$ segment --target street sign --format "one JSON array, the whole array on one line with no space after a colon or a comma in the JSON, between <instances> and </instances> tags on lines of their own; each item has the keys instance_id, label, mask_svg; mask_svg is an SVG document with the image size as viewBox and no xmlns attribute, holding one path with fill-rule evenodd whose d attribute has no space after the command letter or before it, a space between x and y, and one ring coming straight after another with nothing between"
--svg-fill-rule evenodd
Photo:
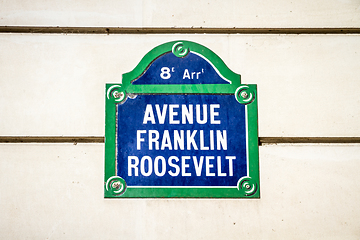
<instances>
[{"instance_id":1,"label":"street sign","mask_svg":"<svg viewBox=\"0 0 360 240\"><path fill-rule=\"evenodd\" d=\"M163 44L151 50L131 72L123 74L122 83L106 84L105 166L105 197L134 198L260 198L259 174L257 106L257 86L241 84L240 75L232 72L218 56L209 49L199 44L188 41L175 41Z\"/></svg>"}]
</instances>

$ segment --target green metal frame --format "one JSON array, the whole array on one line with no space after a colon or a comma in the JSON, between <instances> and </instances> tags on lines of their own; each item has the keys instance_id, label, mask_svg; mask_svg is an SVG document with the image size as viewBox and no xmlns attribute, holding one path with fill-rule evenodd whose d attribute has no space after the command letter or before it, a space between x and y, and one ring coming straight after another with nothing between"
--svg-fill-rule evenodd
<instances>
[{"instance_id":1,"label":"green metal frame","mask_svg":"<svg viewBox=\"0 0 360 240\"><path fill-rule=\"evenodd\" d=\"M105 123L105 167L104 196L107 198L119 197L126 198L238 198L260 198L259 167L258 138L258 129L257 90L256 85L252 84L249 85L241 84L240 75L231 71L217 55L209 49L197 43L188 41L172 41L156 47L146 54L137 66L132 71L122 75L122 83L106 84L106 93L105 100L106 104ZM247 142L248 176L239 179L238 186L230 187L137 187L127 186L124 180L116 174L116 124L117 120L116 105L125 101L129 97L140 94L145 95L162 94L166 95L177 94L204 94L223 95L234 94L238 102L245 105L247 117ZM159 84L149 85L132 85L132 82L139 78L157 58L169 52L173 52L175 56L180 57L184 56L189 52L197 53L210 62L217 72L230 83L228 84L181 84L163 85Z\"/></svg>"}]
</instances>

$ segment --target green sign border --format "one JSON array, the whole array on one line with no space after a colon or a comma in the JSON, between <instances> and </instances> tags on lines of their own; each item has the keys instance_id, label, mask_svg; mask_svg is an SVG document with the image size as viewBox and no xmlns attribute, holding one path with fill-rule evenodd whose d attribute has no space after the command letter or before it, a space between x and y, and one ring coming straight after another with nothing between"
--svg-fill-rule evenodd
<instances>
[{"instance_id":1,"label":"green sign border","mask_svg":"<svg viewBox=\"0 0 360 240\"><path fill-rule=\"evenodd\" d=\"M105 170L104 193L104 198L260 198L259 165L258 128L257 87L253 84L241 84L240 75L231 71L217 55L209 49L197 43L188 41L173 41L157 46L145 55L137 66L132 71L122 75L122 83L106 84L106 92L105 100L106 104L105 115ZM116 127L117 122L116 105L123 102L132 97L140 94L145 95L162 94L166 95L175 94L200 94L223 95L233 94L239 103L245 105L247 119L247 142L248 176L242 177L238 182L238 186L230 187L135 187L127 186L124 180L116 174L117 169L116 152ZM165 54L171 52L178 57L184 57L190 52L194 52L206 59L212 65L219 75L226 79L231 84L174 84L132 85L131 83L140 77L156 59Z\"/></svg>"}]
</instances>

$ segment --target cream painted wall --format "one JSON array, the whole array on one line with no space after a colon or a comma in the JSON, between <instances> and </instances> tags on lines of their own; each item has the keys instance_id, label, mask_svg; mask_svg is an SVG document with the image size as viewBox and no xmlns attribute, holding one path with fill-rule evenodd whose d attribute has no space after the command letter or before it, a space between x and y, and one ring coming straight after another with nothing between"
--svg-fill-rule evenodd
<instances>
[{"instance_id":1,"label":"cream painted wall","mask_svg":"<svg viewBox=\"0 0 360 240\"><path fill-rule=\"evenodd\" d=\"M360 176L358 172L360 165L360 145L268 145L260 147L261 200L183 199L103 199L103 166L104 144L0 144L1 159L0 164L0 206L1 210L0 225L1 239L194 239L358 239L360 235L359 209L360 195Z\"/></svg>"},{"instance_id":2,"label":"cream painted wall","mask_svg":"<svg viewBox=\"0 0 360 240\"><path fill-rule=\"evenodd\" d=\"M0 135L100 136L104 136L104 84L121 82L121 74L131 71L146 53L156 46L169 41L180 39L195 41L210 48L223 59L230 69L242 75L242 83L258 83L259 103L259 129L261 137L311 137L322 136L343 137L360 136L360 101L358 96L360 69L360 35L58 35L36 34L0 34L0 73L0 111L3 115L0 119Z\"/></svg>"},{"instance_id":3,"label":"cream painted wall","mask_svg":"<svg viewBox=\"0 0 360 240\"><path fill-rule=\"evenodd\" d=\"M360 174L360 144L296 144L265 145L260 147L260 164L261 198L257 200L231 199L103 199L104 144L1 144L0 149L0 239L236 239L360 239L360 233ZM360 98L358 92L360 88L360 34L279 35L205 34L129 34L110 35L10 34L0 33L0 136L104 136L104 84L121 82L121 74L131 71L145 54L153 48L165 42L182 39L197 42L213 50L234 71L242 75L242 83L254 83L258 85L259 117L259 133L261 137L360 137ZM3 0L0 4L0 26L118 27L145 27L290 28L360 28L360 2L356 0L280 1L217 1L111 0L107 1L91 0L87 1Z\"/></svg>"},{"instance_id":4,"label":"cream painted wall","mask_svg":"<svg viewBox=\"0 0 360 240\"><path fill-rule=\"evenodd\" d=\"M72 26L139 27L241 27L254 27L261 28L268 27L272 28L301 27L309 28L314 27L360 27L360 3L356 0L319 0L285 1L281 0L271 1L247 0L239 1L235 0L219 1L202 0L198 1L184 0L180 1L150 0L145 1L139 0L132 1L118 0L110 0L105 2L98 0L76 1L67 0L57 1L38 0L36 1L20 0L6 1L0 1L0 25L35 26Z\"/></svg>"}]
</instances>

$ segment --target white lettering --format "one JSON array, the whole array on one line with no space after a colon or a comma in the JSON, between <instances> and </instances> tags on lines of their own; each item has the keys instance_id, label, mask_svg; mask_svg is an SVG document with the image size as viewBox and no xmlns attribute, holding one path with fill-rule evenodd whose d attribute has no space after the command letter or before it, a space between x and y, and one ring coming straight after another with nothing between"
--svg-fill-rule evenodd
<instances>
[{"instance_id":1,"label":"white lettering","mask_svg":"<svg viewBox=\"0 0 360 240\"><path fill-rule=\"evenodd\" d=\"M152 173L152 160L150 156L144 156L141 158L140 165L140 171L143 176L147 177L151 175ZM146 172L145 165L145 163L146 159L148 163L147 164L148 168Z\"/></svg>"},{"instance_id":2,"label":"white lettering","mask_svg":"<svg viewBox=\"0 0 360 240\"><path fill-rule=\"evenodd\" d=\"M134 156L128 156L128 176L132 176L132 169L134 169L134 176L138 176L138 169L139 161L138 157ZM135 161L133 164L133 160Z\"/></svg>"},{"instance_id":3,"label":"white lettering","mask_svg":"<svg viewBox=\"0 0 360 240\"><path fill-rule=\"evenodd\" d=\"M174 120L174 116L177 116L178 114L178 112L174 112L174 108L179 108L179 105L175 104L170 104L169 107L169 124L180 124L180 120Z\"/></svg>"},{"instance_id":4,"label":"white lettering","mask_svg":"<svg viewBox=\"0 0 360 240\"><path fill-rule=\"evenodd\" d=\"M210 130L210 150L214 150L214 131L212 130Z\"/></svg>"},{"instance_id":5,"label":"white lettering","mask_svg":"<svg viewBox=\"0 0 360 240\"><path fill-rule=\"evenodd\" d=\"M184 130L180 130L180 135L178 130L174 130L174 150L178 150L178 148L182 150L184 150Z\"/></svg>"},{"instance_id":6,"label":"white lettering","mask_svg":"<svg viewBox=\"0 0 360 240\"><path fill-rule=\"evenodd\" d=\"M164 103L163 108L161 112L160 107L157 103L155 106L158 119L159 123L160 124L164 124L167 110L167 106L169 105L165 104Z\"/></svg>"},{"instance_id":7,"label":"white lettering","mask_svg":"<svg viewBox=\"0 0 360 240\"><path fill-rule=\"evenodd\" d=\"M183 76L183 79L187 79L186 78L190 79L190 75L188 69L185 69Z\"/></svg>"},{"instance_id":8,"label":"white lettering","mask_svg":"<svg viewBox=\"0 0 360 240\"><path fill-rule=\"evenodd\" d=\"M179 112L178 108L180 108L180 104L162 104L162 110L160 104L155 104L155 108L159 124L164 124L166 119L166 115L169 114L169 124L180 124L180 120L182 124L194 124L194 106L191 104L187 105L185 104L181 104L181 113ZM196 114L196 122L199 124L206 124L209 118L211 124L221 124L221 120L217 119L220 114L218 110L220 108L220 104L211 104L209 105L205 104L199 105L201 104L196 104L195 108ZM147 124L149 121L152 124L156 124L156 121L152 105L147 103L146 107L143 120L143 124ZM208 105L210 109L208 111ZM169 106L169 112L167 110ZM180 113L181 115L181 121L180 118Z\"/></svg>"},{"instance_id":9,"label":"white lettering","mask_svg":"<svg viewBox=\"0 0 360 240\"><path fill-rule=\"evenodd\" d=\"M173 163L173 161L174 159L176 163L177 162L179 161L179 158L175 156L170 156L172 157L169 157L168 161L168 165L171 167L175 168L175 172L174 172L170 170L168 171L169 175L173 176L174 177L178 176L180 172L180 167L177 165Z\"/></svg>"},{"instance_id":10,"label":"white lettering","mask_svg":"<svg viewBox=\"0 0 360 240\"><path fill-rule=\"evenodd\" d=\"M170 68L166 67L162 67L161 70L160 77L163 79L169 79L171 77Z\"/></svg>"},{"instance_id":11,"label":"white lettering","mask_svg":"<svg viewBox=\"0 0 360 240\"><path fill-rule=\"evenodd\" d=\"M186 105L182 105L182 124L186 124L186 120L187 120L189 124L193 124L193 105L189 105L187 109L187 106Z\"/></svg>"},{"instance_id":12,"label":"white lettering","mask_svg":"<svg viewBox=\"0 0 360 240\"><path fill-rule=\"evenodd\" d=\"M237 158L234 156L226 156L225 158L229 160L229 176L233 176L233 160Z\"/></svg>"},{"instance_id":13,"label":"white lettering","mask_svg":"<svg viewBox=\"0 0 360 240\"><path fill-rule=\"evenodd\" d=\"M218 104L210 104L210 123L213 124L219 124L222 122L219 120L215 120L215 116L219 116L219 112L215 112L215 108L220 108L220 105Z\"/></svg>"},{"instance_id":14,"label":"white lettering","mask_svg":"<svg viewBox=\"0 0 360 240\"><path fill-rule=\"evenodd\" d=\"M223 130L221 134L221 131L219 130L216 131L217 135L216 133L217 143L217 150L221 150L221 146L223 150L227 150L227 134L226 130Z\"/></svg>"},{"instance_id":15,"label":"white lettering","mask_svg":"<svg viewBox=\"0 0 360 240\"><path fill-rule=\"evenodd\" d=\"M169 132L168 130L164 130L163 135L161 147L161 150L164 150L166 146L169 150L172 150L171 140L170 137Z\"/></svg>"},{"instance_id":16,"label":"white lettering","mask_svg":"<svg viewBox=\"0 0 360 240\"><path fill-rule=\"evenodd\" d=\"M148 120L149 121L153 124L157 123L155 121L152 105L151 104L147 104L146 107L144 116L143 120L143 124L147 124Z\"/></svg>"},{"instance_id":17,"label":"white lettering","mask_svg":"<svg viewBox=\"0 0 360 240\"><path fill-rule=\"evenodd\" d=\"M205 104L203 104L203 111L202 113L203 119L201 119L201 115L200 106L198 103L196 106L196 120L198 124L205 124L207 121L207 105Z\"/></svg>"},{"instance_id":18,"label":"white lettering","mask_svg":"<svg viewBox=\"0 0 360 240\"><path fill-rule=\"evenodd\" d=\"M191 173L187 173L186 170L188 167L189 169L189 164L185 163L187 162L185 161L190 159L190 156L182 156L181 159L182 176L191 176Z\"/></svg>"},{"instance_id":19,"label":"white lettering","mask_svg":"<svg viewBox=\"0 0 360 240\"><path fill-rule=\"evenodd\" d=\"M151 176L154 172L156 176L163 177L167 172L170 176L174 177L178 176L181 171L181 176L187 177L188 176L192 176L192 173L189 169L194 166L196 176L202 176L202 173L204 170L206 178L207 177L219 176L218 177L234 176L234 160L236 160L236 156L225 156L225 158L228 162L229 167L228 171L223 172L222 163L222 156L183 156L179 157L175 156L170 156L167 161L164 156L155 156L154 162L150 156L143 156L139 162L138 156L128 156L128 176L139 176L139 167L140 169L140 174L146 177ZM203 162L205 157L205 163Z\"/></svg>"},{"instance_id":20,"label":"white lettering","mask_svg":"<svg viewBox=\"0 0 360 240\"><path fill-rule=\"evenodd\" d=\"M222 173L221 168L221 156L217 156L217 164L218 176L226 176L226 173Z\"/></svg>"},{"instance_id":21,"label":"white lettering","mask_svg":"<svg viewBox=\"0 0 360 240\"><path fill-rule=\"evenodd\" d=\"M194 138L197 132L197 130L192 131L191 136L190 134L190 130L185 131L187 132L187 150L191 150L191 145L193 145L193 148L196 150L198 150L196 143Z\"/></svg>"},{"instance_id":22,"label":"white lettering","mask_svg":"<svg viewBox=\"0 0 360 240\"><path fill-rule=\"evenodd\" d=\"M206 176L215 176L215 173L211 173L210 170L210 169L214 167L214 165L212 164L210 164L210 160L214 160L214 156L207 156L205 157L206 165Z\"/></svg>"},{"instance_id":23,"label":"white lettering","mask_svg":"<svg viewBox=\"0 0 360 240\"><path fill-rule=\"evenodd\" d=\"M141 148L141 142L144 142L144 138L141 137L142 132L143 133L146 133L146 130L137 130L137 150L140 150Z\"/></svg>"},{"instance_id":24,"label":"white lettering","mask_svg":"<svg viewBox=\"0 0 360 240\"><path fill-rule=\"evenodd\" d=\"M202 168L203 164L204 156L200 156L199 163L196 156L193 156L193 160L196 173L197 176L201 176Z\"/></svg>"},{"instance_id":25,"label":"white lettering","mask_svg":"<svg viewBox=\"0 0 360 240\"><path fill-rule=\"evenodd\" d=\"M153 150L153 142L155 145L155 149L158 150L159 150L159 141L158 143L159 136L159 132L156 130L149 130L149 150ZM152 136L155 135L154 137Z\"/></svg>"},{"instance_id":26,"label":"white lettering","mask_svg":"<svg viewBox=\"0 0 360 240\"><path fill-rule=\"evenodd\" d=\"M200 130L200 150L209 150L209 147L208 146L204 146L204 131L202 130Z\"/></svg>"},{"instance_id":27,"label":"white lettering","mask_svg":"<svg viewBox=\"0 0 360 240\"><path fill-rule=\"evenodd\" d=\"M165 175L166 171L166 161L164 157L162 156L157 156L154 161L154 171L157 176L161 177ZM161 160L161 172L159 172L159 160Z\"/></svg>"}]
</instances>

